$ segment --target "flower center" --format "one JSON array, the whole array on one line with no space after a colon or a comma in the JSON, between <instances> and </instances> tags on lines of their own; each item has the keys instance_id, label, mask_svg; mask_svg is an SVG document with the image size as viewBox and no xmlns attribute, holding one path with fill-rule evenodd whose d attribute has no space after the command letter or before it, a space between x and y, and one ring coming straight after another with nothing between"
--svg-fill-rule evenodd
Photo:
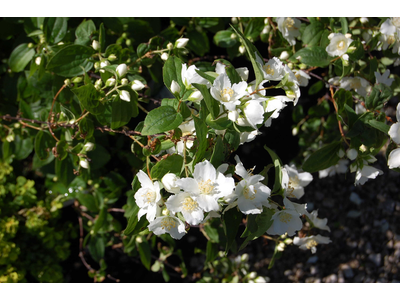
<instances>
[{"instance_id":1,"label":"flower center","mask_svg":"<svg viewBox=\"0 0 400 300\"><path fill-rule=\"evenodd\" d=\"M310 240L308 241L307 241L306 245L307 249L312 249L310 248L315 247L319 244L314 240Z\"/></svg>"},{"instance_id":2,"label":"flower center","mask_svg":"<svg viewBox=\"0 0 400 300\"><path fill-rule=\"evenodd\" d=\"M343 50L345 47L345 42L344 41L340 41L337 45L337 47L339 50Z\"/></svg>"},{"instance_id":3,"label":"flower center","mask_svg":"<svg viewBox=\"0 0 400 300\"><path fill-rule=\"evenodd\" d=\"M186 197L184 200L183 205L183 210L190 212L191 212L198 209L199 206L197 202L195 201L190 197Z\"/></svg>"},{"instance_id":4,"label":"flower center","mask_svg":"<svg viewBox=\"0 0 400 300\"><path fill-rule=\"evenodd\" d=\"M250 200L254 200L256 196L257 191L254 187L254 192L252 191L247 187L245 187L243 191L243 194L246 199Z\"/></svg>"},{"instance_id":5,"label":"flower center","mask_svg":"<svg viewBox=\"0 0 400 300\"><path fill-rule=\"evenodd\" d=\"M142 194L142 197L145 198L147 203L151 203L155 201L156 197L156 195L155 191L148 189L146 193Z\"/></svg>"},{"instance_id":6,"label":"flower center","mask_svg":"<svg viewBox=\"0 0 400 300\"><path fill-rule=\"evenodd\" d=\"M285 21L285 24L288 29L292 29L294 24L294 20L292 18L288 17Z\"/></svg>"},{"instance_id":7,"label":"flower center","mask_svg":"<svg viewBox=\"0 0 400 300\"><path fill-rule=\"evenodd\" d=\"M392 23L394 26L399 28L400 26L400 17L395 17L393 18L392 19Z\"/></svg>"},{"instance_id":8,"label":"flower center","mask_svg":"<svg viewBox=\"0 0 400 300\"><path fill-rule=\"evenodd\" d=\"M394 43L395 41L395 39L393 35L389 35L391 36L388 36L387 41L389 45Z\"/></svg>"},{"instance_id":9,"label":"flower center","mask_svg":"<svg viewBox=\"0 0 400 300\"><path fill-rule=\"evenodd\" d=\"M283 211L283 212L280 213L279 218L280 221L287 224L288 223L290 222L293 217L292 216L292 215L287 213Z\"/></svg>"},{"instance_id":10,"label":"flower center","mask_svg":"<svg viewBox=\"0 0 400 300\"><path fill-rule=\"evenodd\" d=\"M174 228L176 227L176 223L174 219L168 217L164 218L161 222L161 226L163 226L160 228L165 229L165 227L168 231L172 229L170 228Z\"/></svg>"},{"instance_id":11,"label":"flower center","mask_svg":"<svg viewBox=\"0 0 400 300\"><path fill-rule=\"evenodd\" d=\"M206 180L208 181L201 180L198 185L199 189L200 190L202 194L209 194L213 191L214 187L214 186L210 179Z\"/></svg>"},{"instance_id":12,"label":"flower center","mask_svg":"<svg viewBox=\"0 0 400 300\"><path fill-rule=\"evenodd\" d=\"M269 75L274 75L275 71L274 69L269 66L271 65L264 65L263 68L265 72Z\"/></svg>"},{"instance_id":13,"label":"flower center","mask_svg":"<svg viewBox=\"0 0 400 300\"><path fill-rule=\"evenodd\" d=\"M230 88L224 88L220 93L221 97L224 102L226 102L230 101L231 98L234 94L234 90Z\"/></svg>"}]
</instances>

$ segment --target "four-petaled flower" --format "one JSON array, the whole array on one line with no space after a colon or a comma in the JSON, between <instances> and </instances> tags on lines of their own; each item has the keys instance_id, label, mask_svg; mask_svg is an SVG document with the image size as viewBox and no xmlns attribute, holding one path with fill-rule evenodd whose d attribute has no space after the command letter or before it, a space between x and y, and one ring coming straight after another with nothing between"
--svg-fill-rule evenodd
<instances>
[{"instance_id":1,"label":"four-petaled flower","mask_svg":"<svg viewBox=\"0 0 400 300\"><path fill-rule=\"evenodd\" d=\"M319 235L314 236L310 236L302 238L296 237L292 240L294 245L298 245L300 249L305 250L311 250L312 254L316 253L316 246L319 244L327 244L331 242L331 240L327 237L322 236L318 234Z\"/></svg>"},{"instance_id":2,"label":"four-petaled flower","mask_svg":"<svg viewBox=\"0 0 400 300\"><path fill-rule=\"evenodd\" d=\"M139 208L138 217L139 220L145 214L148 221L150 222L155 219L156 215L159 211L159 203L161 199L160 188L158 181L153 182L148 176L148 175L141 170L137 173L137 177L141 185L141 186L135 194L134 197Z\"/></svg>"},{"instance_id":3,"label":"four-petaled flower","mask_svg":"<svg viewBox=\"0 0 400 300\"><path fill-rule=\"evenodd\" d=\"M165 233L169 233L173 239L180 239L186 234L185 227L184 223L178 218L172 215L167 215L169 216L160 216L149 222L148 229L157 235L161 235Z\"/></svg>"}]
</instances>

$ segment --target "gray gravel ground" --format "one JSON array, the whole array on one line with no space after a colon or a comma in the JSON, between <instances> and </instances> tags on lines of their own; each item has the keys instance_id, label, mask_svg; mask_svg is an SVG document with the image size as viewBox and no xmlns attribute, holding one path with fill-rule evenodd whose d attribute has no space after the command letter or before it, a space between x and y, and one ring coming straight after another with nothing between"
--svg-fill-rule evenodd
<instances>
[{"instance_id":1,"label":"gray gravel ground","mask_svg":"<svg viewBox=\"0 0 400 300\"><path fill-rule=\"evenodd\" d=\"M354 186L354 174L340 175L319 179L317 173L313 174L315 180L305 189L306 193L299 203L307 202L310 209L318 209L318 218L328 218L328 222L331 232L321 230L314 233L330 237L332 243L325 245L317 245L317 251L314 255L309 251L304 251L293 245L288 246L280 259L276 261L274 267L268 271L268 265L273 252L274 242L265 244L266 240L258 242L253 242L251 246L255 248L250 261L257 272L261 275L269 277L270 282L352 282L356 283L389 282L400 282L400 173L389 171L383 157L378 157L378 161L373 165L385 172L376 179L367 181L363 186Z\"/></svg>"}]
</instances>

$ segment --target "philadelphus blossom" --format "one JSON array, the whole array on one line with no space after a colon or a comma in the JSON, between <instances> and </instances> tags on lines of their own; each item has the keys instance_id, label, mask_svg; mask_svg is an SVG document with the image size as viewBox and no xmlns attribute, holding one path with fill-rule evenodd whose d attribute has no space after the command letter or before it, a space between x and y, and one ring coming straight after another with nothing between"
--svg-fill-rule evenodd
<instances>
[{"instance_id":1,"label":"philadelphus blossom","mask_svg":"<svg viewBox=\"0 0 400 300\"><path fill-rule=\"evenodd\" d=\"M193 199L188 192L182 192L175 195L169 197L166 203L167 208L174 213L181 212L187 223L191 225L198 225L203 221L204 217L204 213L197 200Z\"/></svg>"},{"instance_id":2,"label":"philadelphus blossom","mask_svg":"<svg viewBox=\"0 0 400 300\"><path fill-rule=\"evenodd\" d=\"M227 110L231 111L235 110L236 106L242 103L238 100L247 94L247 82L243 81L236 83L232 85L228 76L226 73L221 73L214 81L213 86L210 90L211 95L218 101L222 103Z\"/></svg>"},{"instance_id":3,"label":"philadelphus blossom","mask_svg":"<svg viewBox=\"0 0 400 300\"><path fill-rule=\"evenodd\" d=\"M294 237L293 242L294 245L298 245L300 249L305 250L311 250L312 254L316 253L316 246L319 244L326 244L331 243L331 240L327 237L325 237L320 235L312 236L314 235L311 236L302 238L296 237Z\"/></svg>"},{"instance_id":4,"label":"philadelphus blossom","mask_svg":"<svg viewBox=\"0 0 400 300\"><path fill-rule=\"evenodd\" d=\"M352 42L353 40L348 37L347 36L340 33L332 33L327 37L331 40L329 44L326 48L328 55L333 56L341 56L347 52L348 48Z\"/></svg>"},{"instance_id":5,"label":"philadelphus blossom","mask_svg":"<svg viewBox=\"0 0 400 300\"><path fill-rule=\"evenodd\" d=\"M248 79L249 71L247 67L243 67L241 68L237 68L235 69L243 81L247 81ZM223 64L219 62L217 62L215 72L219 75L223 73L226 73L226 65Z\"/></svg>"},{"instance_id":6,"label":"philadelphus blossom","mask_svg":"<svg viewBox=\"0 0 400 300\"><path fill-rule=\"evenodd\" d=\"M233 178L224 176L221 172L217 171L209 161L206 160L195 165L193 174L193 178L183 178L176 181L177 186L181 188L185 192L189 193L192 198L197 201L197 202L202 209L207 212L212 211L218 211L219 209L218 199L227 196L231 194L235 186Z\"/></svg>"},{"instance_id":7,"label":"philadelphus blossom","mask_svg":"<svg viewBox=\"0 0 400 300\"><path fill-rule=\"evenodd\" d=\"M273 235L282 235L286 233L290 236L292 236L304 226L300 218L300 215L293 204L288 198L284 198L283 202L285 207L285 209L277 211L271 218L273 222L269 229L267 231L268 234Z\"/></svg>"},{"instance_id":8,"label":"philadelphus blossom","mask_svg":"<svg viewBox=\"0 0 400 300\"><path fill-rule=\"evenodd\" d=\"M144 214L146 214L146 219L150 222L154 220L156 216L159 211L159 207L158 205L161 201L160 186L158 181L152 182L148 175L141 170L137 174L138 179L141 184L141 188L135 193L134 197L139 208L138 217L139 221Z\"/></svg>"},{"instance_id":9,"label":"philadelphus blossom","mask_svg":"<svg viewBox=\"0 0 400 300\"><path fill-rule=\"evenodd\" d=\"M311 182L313 178L311 174L307 172L303 172L299 173L295 167L286 165L282 169L282 187L285 191L284 192L284 197L290 197L300 199L304 194L304 188Z\"/></svg>"},{"instance_id":10,"label":"philadelphus blossom","mask_svg":"<svg viewBox=\"0 0 400 300\"><path fill-rule=\"evenodd\" d=\"M285 17L279 17L278 19L277 17L277 22L279 31L281 32L284 38L288 41L290 45L295 45L296 43L296 39L294 39L300 35L300 31L299 31L301 23L297 18Z\"/></svg>"},{"instance_id":11,"label":"philadelphus blossom","mask_svg":"<svg viewBox=\"0 0 400 300\"><path fill-rule=\"evenodd\" d=\"M375 179L378 175L382 175L383 173L384 172L374 167L368 165L364 165L361 169L357 169L356 174L355 181L355 185L363 185L369 179Z\"/></svg>"},{"instance_id":12,"label":"philadelphus blossom","mask_svg":"<svg viewBox=\"0 0 400 300\"><path fill-rule=\"evenodd\" d=\"M169 216L160 216L149 222L148 229L157 235L161 235L165 233L169 233L170 234L172 238L180 240L186 233L185 228L185 224L178 218L172 215L167 215Z\"/></svg>"},{"instance_id":13,"label":"philadelphus blossom","mask_svg":"<svg viewBox=\"0 0 400 300\"><path fill-rule=\"evenodd\" d=\"M330 229L327 225L327 218L321 219L317 217L318 215L318 210L315 210L310 213L307 213L305 214L313 224L314 226L315 227L320 229L329 231L330 233Z\"/></svg>"},{"instance_id":14,"label":"philadelphus blossom","mask_svg":"<svg viewBox=\"0 0 400 300\"><path fill-rule=\"evenodd\" d=\"M397 122L391 125L391 126L388 133L393 142L395 142L398 146L400 143L400 102L397 106L396 110L396 114ZM400 148L398 148L393 150L389 153L388 160L388 165L390 169L396 168L400 168Z\"/></svg>"},{"instance_id":15,"label":"philadelphus blossom","mask_svg":"<svg viewBox=\"0 0 400 300\"><path fill-rule=\"evenodd\" d=\"M186 121L177 127L182 130L182 137L183 137L194 134L195 130L194 120L190 119L189 121ZM177 142L176 147L174 146L169 149L167 149L167 153L172 154L176 153L176 151L179 155L183 155L184 149L184 140L181 140ZM192 140L188 140L187 138L186 143L186 148L190 150L194 143L194 141Z\"/></svg>"},{"instance_id":16,"label":"philadelphus blossom","mask_svg":"<svg viewBox=\"0 0 400 300\"><path fill-rule=\"evenodd\" d=\"M386 70L382 75L378 72L374 72L374 74L376 78L376 83L381 83L386 85L390 87L392 84L394 80L394 78L389 78L390 72L390 70Z\"/></svg>"},{"instance_id":17,"label":"philadelphus blossom","mask_svg":"<svg viewBox=\"0 0 400 300\"><path fill-rule=\"evenodd\" d=\"M271 116L265 121L264 126L267 127L271 126L272 120L278 118L282 109L286 107L287 106L286 102L288 102L292 101L291 99L285 96L275 96L268 100L267 99L265 111L266 113L271 112L273 112Z\"/></svg>"},{"instance_id":18,"label":"philadelphus blossom","mask_svg":"<svg viewBox=\"0 0 400 300\"><path fill-rule=\"evenodd\" d=\"M236 123L240 126L249 126L255 128L253 129L257 129L257 125L262 123L264 119L263 114L264 116L264 111L263 107L260 103L259 101L253 100L248 100L244 105L243 114L239 114L238 119L237 117Z\"/></svg>"},{"instance_id":19,"label":"philadelphus blossom","mask_svg":"<svg viewBox=\"0 0 400 300\"><path fill-rule=\"evenodd\" d=\"M145 86L140 80L133 80L132 84L131 85L132 90L137 91L141 90L146 87Z\"/></svg>"},{"instance_id":20,"label":"philadelphus blossom","mask_svg":"<svg viewBox=\"0 0 400 300\"><path fill-rule=\"evenodd\" d=\"M299 84L299 86L303 86L306 87L308 85L309 81L311 78L307 73L301 70L295 70L293 71L297 80Z\"/></svg>"},{"instance_id":21,"label":"philadelphus blossom","mask_svg":"<svg viewBox=\"0 0 400 300\"><path fill-rule=\"evenodd\" d=\"M335 77L328 80L329 83L340 87L346 90L351 90L351 89L355 90L355 92L364 97L366 97L366 96L371 89L372 88L369 82L363 78L359 77L343 77L340 81L340 77Z\"/></svg>"},{"instance_id":22,"label":"philadelphus blossom","mask_svg":"<svg viewBox=\"0 0 400 300\"><path fill-rule=\"evenodd\" d=\"M119 95L121 100L123 100L129 102L130 102L130 93L127 91L123 90L121 91L120 91Z\"/></svg>"},{"instance_id":23,"label":"philadelphus blossom","mask_svg":"<svg viewBox=\"0 0 400 300\"><path fill-rule=\"evenodd\" d=\"M319 171L319 178L324 178L328 176L333 176L336 174L346 173L348 169L348 167L349 161L345 159L340 159L337 164L326 169L322 170Z\"/></svg>"},{"instance_id":24,"label":"philadelphus blossom","mask_svg":"<svg viewBox=\"0 0 400 300\"><path fill-rule=\"evenodd\" d=\"M180 189L176 184L176 180L180 178L179 177L172 173L166 173L161 180L162 184L163 184L164 188L167 192L174 193L179 193Z\"/></svg>"},{"instance_id":25,"label":"philadelphus blossom","mask_svg":"<svg viewBox=\"0 0 400 300\"><path fill-rule=\"evenodd\" d=\"M265 79L271 81L277 81L282 80L285 74L285 71L283 63L276 57L271 58L265 65L262 58L256 53L256 61L261 67L263 72L264 78Z\"/></svg>"},{"instance_id":26,"label":"philadelphus blossom","mask_svg":"<svg viewBox=\"0 0 400 300\"><path fill-rule=\"evenodd\" d=\"M268 199L270 197L271 191L269 188L260 182L264 177L260 175L254 175L246 170L243 165L238 156L234 156L237 163L235 169L235 173L243 178L237 185L235 191L237 198L237 205L241 212L245 214L260 214L263 210L263 206L270 207Z\"/></svg>"},{"instance_id":27,"label":"philadelphus blossom","mask_svg":"<svg viewBox=\"0 0 400 300\"><path fill-rule=\"evenodd\" d=\"M184 48L187 44L189 40L188 38L180 38L176 40L175 45L176 48Z\"/></svg>"}]
</instances>

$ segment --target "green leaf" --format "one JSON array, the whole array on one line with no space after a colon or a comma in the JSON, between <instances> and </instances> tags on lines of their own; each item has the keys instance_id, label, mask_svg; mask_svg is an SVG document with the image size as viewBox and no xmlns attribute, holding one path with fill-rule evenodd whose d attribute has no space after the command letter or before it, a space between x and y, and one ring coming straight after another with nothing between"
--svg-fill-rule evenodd
<instances>
[{"instance_id":1,"label":"green leaf","mask_svg":"<svg viewBox=\"0 0 400 300\"><path fill-rule=\"evenodd\" d=\"M311 95L313 95L319 92L324 86L324 82L323 81L319 81L310 86L309 91L308 89L308 94Z\"/></svg>"},{"instance_id":2,"label":"green leaf","mask_svg":"<svg viewBox=\"0 0 400 300\"><path fill-rule=\"evenodd\" d=\"M96 214L99 210L99 207L96 199L92 194L84 191L84 192L77 193L77 195L76 196L80 204L86 207L89 211L96 212Z\"/></svg>"},{"instance_id":3,"label":"green leaf","mask_svg":"<svg viewBox=\"0 0 400 300\"><path fill-rule=\"evenodd\" d=\"M225 65L225 71L228 76L232 85L236 83L240 83L242 80L242 79L239 74L234 67L229 61L222 59L218 59L214 61L217 62L219 62L224 65Z\"/></svg>"},{"instance_id":4,"label":"green leaf","mask_svg":"<svg viewBox=\"0 0 400 300\"><path fill-rule=\"evenodd\" d=\"M27 158L32 151L34 147L33 143L33 139L32 137L28 137L24 139L22 139L22 137L18 135L15 136L13 153L15 156L14 158L17 160L22 160Z\"/></svg>"},{"instance_id":5,"label":"green leaf","mask_svg":"<svg viewBox=\"0 0 400 300\"><path fill-rule=\"evenodd\" d=\"M213 262L217 257L218 256L219 244L211 242L210 240L207 241L206 252L206 259L205 263L209 262Z\"/></svg>"},{"instance_id":6,"label":"green leaf","mask_svg":"<svg viewBox=\"0 0 400 300\"><path fill-rule=\"evenodd\" d=\"M242 220L242 213L236 208L234 208L227 211L222 214L222 222L225 235L226 235L227 241L225 249L225 253L228 253L232 245L235 241L236 235L238 231L239 226Z\"/></svg>"},{"instance_id":7,"label":"green leaf","mask_svg":"<svg viewBox=\"0 0 400 300\"><path fill-rule=\"evenodd\" d=\"M274 213L273 209L268 209L264 208L261 214L254 215L252 214L247 216L247 224L246 228L241 237L246 237L245 241L242 244L239 249L239 251L246 247L249 242L259 237L264 234L269 228L273 222L271 218Z\"/></svg>"},{"instance_id":8,"label":"green leaf","mask_svg":"<svg viewBox=\"0 0 400 300\"><path fill-rule=\"evenodd\" d=\"M70 45L63 48L54 55L50 60L47 66L47 69L61 76L68 77L72 77L77 76L89 71L93 66L93 62L89 61L91 57L95 52L93 48L81 45L75 44L77 45Z\"/></svg>"},{"instance_id":9,"label":"green leaf","mask_svg":"<svg viewBox=\"0 0 400 300\"><path fill-rule=\"evenodd\" d=\"M142 131L142 135L151 135L159 133L168 131L176 128L182 123L183 119L181 114L176 111L173 107L169 106L162 106L157 108L150 111L147 115L144 122L144 126Z\"/></svg>"},{"instance_id":10,"label":"green leaf","mask_svg":"<svg viewBox=\"0 0 400 300\"><path fill-rule=\"evenodd\" d=\"M237 30L231 25L232 28L235 32L240 38L247 51L254 70L256 79L256 85L255 85L257 88L264 79L264 77L262 69L262 65L261 65L256 61L256 57L258 54L258 57L262 59L262 57L255 46L239 31Z\"/></svg>"},{"instance_id":11,"label":"green leaf","mask_svg":"<svg viewBox=\"0 0 400 300\"><path fill-rule=\"evenodd\" d=\"M309 108L308 113L309 116L312 117L322 117L328 114L330 109L330 107L328 101L322 101L322 102Z\"/></svg>"},{"instance_id":12,"label":"green leaf","mask_svg":"<svg viewBox=\"0 0 400 300\"><path fill-rule=\"evenodd\" d=\"M191 112L186 103L178 101L176 98L164 98L163 100L162 98L161 106L170 106L176 109L177 111L179 107L179 111L182 115L183 119L186 119L190 117L191 113Z\"/></svg>"},{"instance_id":13,"label":"green leaf","mask_svg":"<svg viewBox=\"0 0 400 300\"><path fill-rule=\"evenodd\" d=\"M94 31L96 31L96 27L93 21L91 20L85 20L76 28L75 35L78 41L75 41L75 43L82 44L86 44L90 43L91 39L91 36Z\"/></svg>"},{"instance_id":14,"label":"green leaf","mask_svg":"<svg viewBox=\"0 0 400 300\"><path fill-rule=\"evenodd\" d=\"M319 171L330 167L331 166L336 165L340 158L337 154L340 148L341 142L337 141L329 144L323 147L310 155L304 163L303 162L302 169L305 171L310 173Z\"/></svg>"},{"instance_id":15,"label":"green leaf","mask_svg":"<svg viewBox=\"0 0 400 300\"><path fill-rule=\"evenodd\" d=\"M111 129L115 129L120 127L126 124L131 120L133 112L133 107L132 105L133 101L128 102L120 99L120 97L117 97L113 100L112 105L112 112Z\"/></svg>"},{"instance_id":16,"label":"green leaf","mask_svg":"<svg viewBox=\"0 0 400 300\"><path fill-rule=\"evenodd\" d=\"M194 116L193 115L194 124L195 122L196 139L198 143L198 147L195 156L194 163L196 163L202 160L204 155L207 148L207 130L208 132L207 126L206 126L204 121Z\"/></svg>"},{"instance_id":17,"label":"green leaf","mask_svg":"<svg viewBox=\"0 0 400 300\"><path fill-rule=\"evenodd\" d=\"M85 139L89 139L93 136L94 132L94 124L92 120L88 119L88 117L84 118L79 122L79 129L81 136L85 138Z\"/></svg>"},{"instance_id":18,"label":"green leaf","mask_svg":"<svg viewBox=\"0 0 400 300\"><path fill-rule=\"evenodd\" d=\"M182 74L181 76L182 66L183 62L179 58L174 56L170 56L163 66L163 78L165 86L170 90L171 88L171 84L173 80L177 82L179 85L181 89L180 95L182 96L184 93L185 89L184 85L182 81Z\"/></svg>"},{"instance_id":19,"label":"green leaf","mask_svg":"<svg viewBox=\"0 0 400 300\"><path fill-rule=\"evenodd\" d=\"M303 48L296 52L292 58L295 57L299 57L300 55L300 62L310 66L321 67L325 67L329 65L331 59L328 55L328 54L324 48L318 46L315 46L311 47Z\"/></svg>"},{"instance_id":20,"label":"green leaf","mask_svg":"<svg viewBox=\"0 0 400 300\"><path fill-rule=\"evenodd\" d=\"M233 31L231 30L221 30L223 31L218 31L214 36L213 40L214 42L218 47L227 48L231 47L237 44L237 39L232 39L231 37L233 33Z\"/></svg>"},{"instance_id":21,"label":"green leaf","mask_svg":"<svg viewBox=\"0 0 400 300\"><path fill-rule=\"evenodd\" d=\"M314 22L308 25L307 25L302 34L302 37L303 43L307 45L308 47L313 46L318 46L322 35L323 34L324 26L321 22Z\"/></svg>"},{"instance_id":22,"label":"green leaf","mask_svg":"<svg viewBox=\"0 0 400 300\"><path fill-rule=\"evenodd\" d=\"M53 147L54 147L55 141L50 133L47 131L42 130L38 132L35 138L35 143L34 147L36 155L37 155L40 160L44 160L48 158L49 156L49 151L50 153Z\"/></svg>"},{"instance_id":23,"label":"green leaf","mask_svg":"<svg viewBox=\"0 0 400 300\"><path fill-rule=\"evenodd\" d=\"M150 270L151 264L151 249L149 244L145 237L142 237L142 242L137 242L137 245L140 257L142 263L146 268L146 269Z\"/></svg>"},{"instance_id":24,"label":"green leaf","mask_svg":"<svg viewBox=\"0 0 400 300\"><path fill-rule=\"evenodd\" d=\"M273 193L279 192L281 190L282 174L282 163L279 157L277 156L275 152L266 146L264 146L264 149L267 150L270 155L273 162L273 164L275 168L275 180L272 192Z\"/></svg>"},{"instance_id":25,"label":"green leaf","mask_svg":"<svg viewBox=\"0 0 400 300\"><path fill-rule=\"evenodd\" d=\"M340 17L340 20L342 28L342 34L346 34L348 31L348 22L346 17Z\"/></svg>"},{"instance_id":26,"label":"green leaf","mask_svg":"<svg viewBox=\"0 0 400 300\"><path fill-rule=\"evenodd\" d=\"M192 31L188 31L187 36L189 39L187 46L187 48L191 49L196 55L201 56L205 55L209 50L209 40L206 33L204 32L200 32L196 30L190 30Z\"/></svg>"},{"instance_id":27,"label":"green leaf","mask_svg":"<svg viewBox=\"0 0 400 300\"><path fill-rule=\"evenodd\" d=\"M346 104L350 107L352 106L353 102L352 93L343 89L339 89L334 95L334 98L337 104L338 110L339 113L343 112L343 111L345 108L345 104Z\"/></svg>"},{"instance_id":28,"label":"green leaf","mask_svg":"<svg viewBox=\"0 0 400 300\"><path fill-rule=\"evenodd\" d=\"M228 128L225 133L224 136L224 138L229 145L235 150L239 147L240 143L240 133L233 129Z\"/></svg>"},{"instance_id":29,"label":"green leaf","mask_svg":"<svg viewBox=\"0 0 400 300\"><path fill-rule=\"evenodd\" d=\"M366 108L369 109L380 109L382 108L384 103L388 101L392 96L392 91L389 87L384 84L376 84L373 88L372 90L367 96L365 100Z\"/></svg>"},{"instance_id":30,"label":"green leaf","mask_svg":"<svg viewBox=\"0 0 400 300\"><path fill-rule=\"evenodd\" d=\"M105 50L106 40L106 34L105 30L104 25L103 23L100 24L99 33L99 39L100 47L100 51L102 54Z\"/></svg>"},{"instance_id":31,"label":"green leaf","mask_svg":"<svg viewBox=\"0 0 400 300\"><path fill-rule=\"evenodd\" d=\"M43 24L43 30L47 41L51 44L56 44L62 40L66 34L67 32L67 18L63 17L48 17L50 18L45 18Z\"/></svg>"},{"instance_id":32,"label":"green leaf","mask_svg":"<svg viewBox=\"0 0 400 300\"><path fill-rule=\"evenodd\" d=\"M105 251L105 244L104 237L100 236L90 236L90 241L88 245L88 248L93 259L98 262L104 257Z\"/></svg>"},{"instance_id":33,"label":"green leaf","mask_svg":"<svg viewBox=\"0 0 400 300\"><path fill-rule=\"evenodd\" d=\"M107 212L107 207L105 206L102 208L101 209L99 215L95 222L93 229L93 234L95 235L103 226L106 222Z\"/></svg>"},{"instance_id":34,"label":"green leaf","mask_svg":"<svg viewBox=\"0 0 400 300\"><path fill-rule=\"evenodd\" d=\"M388 125L383 122L376 120L373 119L368 121L368 124L374 128L375 128L386 134L388 134L389 128L390 130L390 125Z\"/></svg>"},{"instance_id":35,"label":"green leaf","mask_svg":"<svg viewBox=\"0 0 400 300\"><path fill-rule=\"evenodd\" d=\"M212 128L219 130L224 130L233 122L227 118L229 117L221 117L215 120L212 118L211 114L208 114L207 118L206 116L206 123Z\"/></svg>"},{"instance_id":36,"label":"green leaf","mask_svg":"<svg viewBox=\"0 0 400 300\"><path fill-rule=\"evenodd\" d=\"M71 159L67 156L66 159L61 160L57 159L55 161L55 173L58 179L58 182L61 182L66 188L74 178L72 163Z\"/></svg>"},{"instance_id":37,"label":"green leaf","mask_svg":"<svg viewBox=\"0 0 400 300\"><path fill-rule=\"evenodd\" d=\"M174 154L172 155L167 157L167 158L157 162L151 170L151 178L161 180L164 175L168 173L172 173L177 175L179 176L182 170L183 164L183 157L180 155Z\"/></svg>"},{"instance_id":38,"label":"green leaf","mask_svg":"<svg viewBox=\"0 0 400 300\"><path fill-rule=\"evenodd\" d=\"M192 85L200 91L203 96L205 102L210 113L214 120L218 115L220 110L218 101L213 98L210 93L209 90L206 85L202 84L193 83Z\"/></svg>"},{"instance_id":39,"label":"green leaf","mask_svg":"<svg viewBox=\"0 0 400 300\"><path fill-rule=\"evenodd\" d=\"M91 163L90 165L92 170L100 169L102 167L112 158L106 148L99 144L96 144L95 150L88 152L87 156L91 159Z\"/></svg>"},{"instance_id":40,"label":"green leaf","mask_svg":"<svg viewBox=\"0 0 400 300\"><path fill-rule=\"evenodd\" d=\"M350 44L349 48L352 47L356 47L356 51L355 49L352 53L348 52L349 58L349 60L354 61L356 61L355 62L364 57L365 53L363 44L359 40L355 40Z\"/></svg>"},{"instance_id":41,"label":"green leaf","mask_svg":"<svg viewBox=\"0 0 400 300\"><path fill-rule=\"evenodd\" d=\"M10 56L8 63L10 67L10 69L14 72L20 72L24 70L27 65L31 60L35 54L35 50L31 48L28 48L28 44L25 43L20 45L14 49Z\"/></svg>"},{"instance_id":42,"label":"green leaf","mask_svg":"<svg viewBox=\"0 0 400 300\"><path fill-rule=\"evenodd\" d=\"M56 143L56 148L58 156L58 160L63 160L67 157L68 153L68 144L65 140L61 140Z\"/></svg>"},{"instance_id":43,"label":"green leaf","mask_svg":"<svg viewBox=\"0 0 400 300\"><path fill-rule=\"evenodd\" d=\"M221 136L217 136L215 144L212 155L210 159L210 163L216 168L217 168L223 163L225 159L224 146Z\"/></svg>"},{"instance_id":44,"label":"green leaf","mask_svg":"<svg viewBox=\"0 0 400 300\"><path fill-rule=\"evenodd\" d=\"M95 115L101 114L104 113L105 109L105 105L100 102L101 98L101 93L97 90L96 89L92 83L90 83L77 88L71 89L71 90L77 97L84 109Z\"/></svg>"},{"instance_id":45,"label":"green leaf","mask_svg":"<svg viewBox=\"0 0 400 300\"><path fill-rule=\"evenodd\" d=\"M195 70L197 74L201 76L203 78L207 80L208 80L212 85L214 81L216 77L215 77L204 72L200 70L197 69ZM217 75L216 72L215 75Z\"/></svg>"}]
</instances>

